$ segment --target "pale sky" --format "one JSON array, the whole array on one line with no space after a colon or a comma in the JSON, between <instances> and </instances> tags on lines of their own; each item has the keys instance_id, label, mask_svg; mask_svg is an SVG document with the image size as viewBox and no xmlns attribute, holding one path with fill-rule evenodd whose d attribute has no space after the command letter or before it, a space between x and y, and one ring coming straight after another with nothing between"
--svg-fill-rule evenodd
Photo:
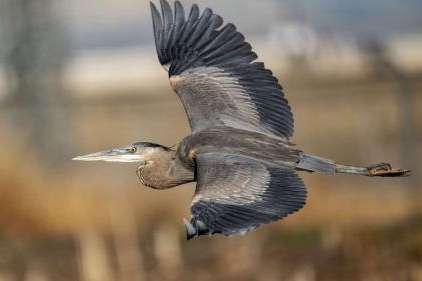
<instances>
[{"instance_id":1,"label":"pale sky","mask_svg":"<svg viewBox=\"0 0 422 281\"><path fill-rule=\"evenodd\" d=\"M58 2L59 12L63 15L62 18L71 34L77 45L82 44L92 47L101 47L102 44L111 47L128 44L138 44L144 42L149 42L152 38L152 27L151 23L149 1L143 0L74 0ZM253 1L232 0L228 1L220 0L181 0L187 11L193 3L197 3L202 10L206 7L210 7L225 18L226 22L234 22L240 30L248 35L261 34L266 34L277 16L275 6L273 0ZM155 1L156 5L160 1Z\"/></svg>"},{"instance_id":2,"label":"pale sky","mask_svg":"<svg viewBox=\"0 0 422 281\"><path fill-rule=\"evenodd\" d=\"M209 7L222 16L227 21L233 22L247 37L254 36L266 36L273 27L276 22L282 23L294 20L304 22L324 32L332 32L349 36L383 36L394 34L422 32L422 0L357 0L353 1L347 0L228 0L181 0L187 11L193 3L199 4L200 8ZM62 0L56 2L63 19L76 48L91 48L131 46L148 43L151 39L151 23L149 7L149 1L145 0ZM155 0L156 5L160 0Z\"/></svg>"}]
</instances>

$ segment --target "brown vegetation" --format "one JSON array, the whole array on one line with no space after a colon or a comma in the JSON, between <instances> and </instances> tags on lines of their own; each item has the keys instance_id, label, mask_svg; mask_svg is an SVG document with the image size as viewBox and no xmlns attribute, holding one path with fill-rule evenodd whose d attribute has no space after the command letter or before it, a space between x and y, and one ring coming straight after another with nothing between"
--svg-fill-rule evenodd
<instances>
[{"instance_id":1,"label":"brown vegetation","mask_svg":"<svg viewBox=\"0 0 422 281\"><path fill-rule=\"evenodd\" d=\"M42 159L26 141L16 142L22 132L15 128L11 129L7 122L0 121L2 147L8 147L0 151L0 280L252 280L422 280L422 219L411 203L415 201L411 185L416 183L420 187L419 167L403 167L413 169L417 181L410 179L376 179L346 176L304 175L309 191L308 204L303 210L283 221L264 226L244 237L225 238L217 236L186 242L181 217L188 217L193 184L166 191L154 191L141 187L136 181L135 166L124 165L65 163L61 169L44 168ZM394 85L390 80L375 80L320 82L292 80L284 86L295 112L297 131L294 140L304 150L349 164L369 164L388 160L400 167L400 117L394 92ZM168 92L168 100L155 99L147 93L139 97L129 95L128 102L100 102L76 103L71 107L72 123L68 130L78 150L67 154L96 151L141 139L173 145L189 132L183 110L170 89L162 89ZM417 121L422 118L420 94L414 102ZM415 94L422 91L422 83L420 78L413 78ZM422 139L419 127L415 137ZM422 152L419 144L414 154ZM1 113L3 118L8 114L6 110Z\"/></svg>"}]
</instances>

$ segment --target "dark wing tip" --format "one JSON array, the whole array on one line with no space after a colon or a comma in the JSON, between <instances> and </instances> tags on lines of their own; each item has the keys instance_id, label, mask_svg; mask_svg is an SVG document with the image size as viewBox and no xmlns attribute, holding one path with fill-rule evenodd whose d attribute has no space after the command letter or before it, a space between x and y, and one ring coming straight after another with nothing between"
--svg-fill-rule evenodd
<instances>
[{"instance_id":1,"label":"dark wing tip","mask_svg":"<svg viewBox=\"0 0 422 281\"><path fill-rule=\"evenodd\" d=\"M194 3L191 8L192 10L196 10L199 11L199 6L195 3Z\"/></svg>"},{"instance_id":2,"label":"dark wing tip","mask_svg":"<svg viewBox=\"0 0 422 281\"><path fill-rule=\"evenodd\" d=\"M159 22L162 23L162 20L161 15L158 9L155 4L151 1L150 2L150 6L152 18L154 26L154 30L155 34L158 30L156 29L159 28L156 24Z\"/></svg>"},{"instance_id":3,"label":"dark wing tip","mask_svg":"<svg viewBox=\"0 0 422 281\"><path fill-rule=\"evenodd\" d=\"M162 9L163 16L164 15L169 17L169 20L171 20L173 15L172 16L173 12L169 3L167 0L160 0L160 4Z\"/></svg>"},{"instance_id":4,"label":"dark wing tip","mask_svg":"<svg viewBox=\"0 0 422 281\"><path fill-rule=\"evenodd\" d=\"M167 6L170 7L170 6L167 0L160 0L160 4L163 8L163 6Z\"/></svg>"},{"instance_id":5,"label":"dark wing tip","mask_svg":"<svg viewBox=\"0 0 422 281\"><path fill-rule=\"evenodd\" d=\"M179 0L176 0L174 3L174 5L180 8L183 8L183 6Z\"/></svg>"},{"instance_id":6,"label":"dark wing tip","mask_svg":"<svg viewBox=\"0 0 422 281\"><path fill-rule=\"evenodd\" d=\"M175 15L175 19L177 19L177 16L183 15L182 19L181 19L184 23L185 19L185 13L184 8L180 1L175 1L174 6Z\"/></svg>"},{"instance_id":7,"label":"dark wing tip","mask_svg":"<svg viewBox=\"0 0 422 281\"><path fill-rule=\"evenodd\" d=\"M201 14L197 4L193 4L188 18L185 18L183 5L178 1L174 1L174 11L170 6L168 0L160 0L161 8L160 12L152 2L151 7L153 17L154 29L159 60L162 65L172 64L169 70L171 76L179 74L188 68L200 65L205 66L220 66L231 62L232 64L247 63L254 61L257 57L249 43L245 42L244 36L237 32L235 25L230 23L220 29L224 22L222 17L213 13L213 9L205 8Z\"/></svg>"},{"instance_id":8,"label":"dark wing tip","mask_svg":"<svg viewBox=\"0 0 422 281\"><path fill-rule=\"evenodd\" d=\"M197 236L197 232L196 229L191 222L185 219L183 219L184 224L186 229L187 239L188 240L190 240L196 237Z\"/></svg>"},{"instance_id":9,"label":"dark wing tip","mask_svg":"<svg viewBox=\"0 0 422 281\"><path fill-rule=\"evenodd\" d=\"M191 219L191 221L184 219L183 221L185 225L186 228L187 240L189 240L193 239L202 235L214 234L205 224L205 223L197 219Z\"/></svg>"},{"instance_id":10,"label":"dark wing tip","mask_svg":"<svg viewBox=\"0 0 422 281\"><path fill-rule=\"evenodd\" d=\"M155 4L153 3L155 2L150 1L150 6L151 12L153 16L156 14L160 15L159 14L159 12Z\"/></svg>"},{"instance_id":11,"label":"dark wing tip","mask_svg":"<svg viewBox=\"0 0 422 281\"><path fill-rule=\"evenodd\" d=\"M210 8L206 7L203 12L203 14L208 15L206 14L211 14L209 15L213 14L213 10Z\"/></svg>"}]
</instances>

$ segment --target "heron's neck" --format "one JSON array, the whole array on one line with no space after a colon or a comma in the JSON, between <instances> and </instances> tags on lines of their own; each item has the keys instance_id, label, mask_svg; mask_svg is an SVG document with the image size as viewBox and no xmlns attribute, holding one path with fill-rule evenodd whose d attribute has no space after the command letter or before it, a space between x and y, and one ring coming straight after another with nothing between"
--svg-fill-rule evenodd
<instances>
[{"instance_id":1,"label":"heron's neck","mask_svg":"<svg viewBox=\"0 0 422 281\"><path fill-rule=\"evenodd\" d=\"M157 189L166 189L180 185L186 183L194 181L194 167L186 167L178 158L175 151L163 151L155 154L151 156L149 160L147 165L140 168L140 176L142 181L144 185Z\"/></svg>"}]
</instances>

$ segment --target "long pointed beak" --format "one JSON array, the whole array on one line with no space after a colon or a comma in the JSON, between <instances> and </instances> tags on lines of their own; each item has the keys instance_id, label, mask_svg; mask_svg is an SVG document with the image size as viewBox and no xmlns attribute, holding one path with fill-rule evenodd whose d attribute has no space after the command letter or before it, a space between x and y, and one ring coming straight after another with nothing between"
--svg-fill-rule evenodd
<instances>
[{"instance_id":1,"label":"long pointed beak","mask_svg":"<svg viewBox=\"0 0 422 281\"><path fill-rule=\"evenodd\" d=\"M71 160L82 161L96 161L117 162L122 162L127 163L136 162L140 162L144 161L143 156L132 152L130 149L126 148L117 148L119 149L114 149L106 151L103 151L86 155L76 157Z\"/></svg>"}]
</instances>

